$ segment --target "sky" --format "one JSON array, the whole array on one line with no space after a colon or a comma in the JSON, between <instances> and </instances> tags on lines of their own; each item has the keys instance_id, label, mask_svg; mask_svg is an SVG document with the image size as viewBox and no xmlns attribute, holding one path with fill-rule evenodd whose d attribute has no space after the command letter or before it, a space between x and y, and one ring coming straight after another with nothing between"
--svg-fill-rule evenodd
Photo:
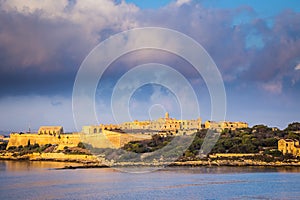
<instances>
[{"instance_id":1,"label":"sky","mask_svg":"<svg viewBox=\"0 0 300 200\"><path fill-rule=\"evenodd\" d=\"M229 1L225 0L164 0L160 1L144 0L56 0L29 0L25 1L9 0L0 0L0 131L5 132L35 130L44 125L62 125L66 131L76 131L76 126L73 117L72 95L74 83L79 69L84 60L98 44L123 31L146 27L158 27L171 29L184 34L201 44L215 63L223 78L226 94L226 121L246 121L249 125L262 124L284 128L291 122L300 121L300 4L298 0L254 0L250 1L242 0ZM132 52L117 59L106 70L100 80L95 97L95 110L99 123L115 123L114 118L111 112L111 99L114 87L126 72L138 65L155 62L170 66L184 76L191 85L198 99L200 114L203 120L211 120L211 102L210 95L203 79L187 61L171 53L148 49ZM155 119L168 111L172 117L180 118L180 112L186 106L187 110L192 108L188 97L180 102L171 90L156 84L149 84L137 89L130 99L128 105L132 119ZM184 96L184 86L178 92ZM173 80L175 86L178 81ZM134 79L128 82L134 83Z\"/></svg>"}]
</instances>

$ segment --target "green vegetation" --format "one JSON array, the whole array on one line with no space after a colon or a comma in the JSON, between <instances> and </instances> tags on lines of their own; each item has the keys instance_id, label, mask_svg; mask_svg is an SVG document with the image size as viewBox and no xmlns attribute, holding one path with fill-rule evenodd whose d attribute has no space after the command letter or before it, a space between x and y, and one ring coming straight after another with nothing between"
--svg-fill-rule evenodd
<instances>
[{"instance_id":1,"label":"green vegetation","mask_svg":"<svg viewBox=\"0 0 300 200\"><path fill-rule=\"evenodd\" d=\"M130 142L123 147L124 150L129 151L136 153L141 153L152 152L162 148L168 144L170 143L170 142L174 137L169 136L167 137L162 137L158 135L153 135L151 140L147 140L136 142Z\"/></svg>"},{"instance_id":2,"label":"green vegetation","mask_svg":"<svg viewBox=\"0 0 300 200\"><path fill-rule=\"evenodd\" d=\"M264 125L257 125L250 128L246 128L234 130L223 130L217 142L213 148L210 153L212 154L217 153L260 153L265 160L267 156L270 159L277 157L287 158L292 157L289 155L283 156L281 152L277 150L278 140L282 138L296 139L300 140L300 133L296 132L300 130L300 123L293 123L289 124L287 128L283 130L273 129ZM158 149L160 149L170 143L175 137L162 137L155 135L151 140L135 142L131 142L123 147L124 150L129 151L136 153L144 153L156 151ZM195 160L199 159L198 155L204 140L207 130L203 129L196 133L193 141L190 146L180 158L180 160Z\"/></svg>"},{"instance_id":3,"label":"green vegetation","mask_svg":"<svg viewBox=\"0 0 300 200\"><path fill-rule=\"evenodd\" d=\"M180 161L184 161L204 159L225 159L230 160L247 159L263 161L269 162L274 161L280 161L294 159L292 155L282 155L282 152L277 150L278 141L282 138L287 139L295 139L300 140L300 123L297 122L289 124L287 128L283 130L268 127L264 125L256 125L251 128L246 128L234 130L230 130L226 129L222 131L216 143L212 149L201 149L205 152L210 152L210 154L221 153L241 153L245 154L250 153L255 155L247 156L240 158L203 158L199 156L199 152L203 144L205 138L207 134L207 130L203 129L197 132L192 136L168 136L164 137L159 135L153 135L151 140L149 140L130 142L120 149L113 149L107 148L103 149L97 148L93 148L91 145L80 142L76 147L66 147L62 150L57 150L57 145L53 145L49 144L41 146L37 144L30 144L30 141L27 146L11 147L6 151L15 153L15 155L23 155L35 152L62 152L66 154L91 154L103 156L106 160L123 161L156 161L161 160L165 161L178 159ZM2 143L0 146L0 150L4 151L7 144ZM186 146L190 146L186 149L182 149Z\"/></svg>"},{"instance_id":4,"label":"green vegetation","mask_svg":"<svg viewBox=\"0 0 300 200\"><path fill-rule=\"evenodd\" d=\"M81 142L79 142L77 146L77 147L82 149L86 149L84 144Z\"/></svg>"},{"instance_id":5,"label":"green vegetation","mask_svg":"<svg viewBox=\"0 0 300 200\"><path fill-rule=\"evenodd\" d=\"M300 131L300 123L299 122L295 122L288 125L288 127L283 131Z\"/></svg>"},{"instance_id":6,"label":"green vegetation","mask_svg":"<svg viewBox=\"0 0 300 200\"><path fill-rule=\"evenodd\" d=\"M278 136L272 129L262 125L258 125L260 126L255 126L251 129L247 128L248 129L241 129L233 131L224 130L221 135L213 150L212 149L212 153L258 153L267 149L273 149L277 148Z\"/></svg>"},{"instance_id":7,"label":"green vegetation","mask_svg":"<svg viewBox=\"0 0 300 200\"><path fill-rule=\"evenodd\" d=\"M19 156L23 155L36 152L43 152L47 150L48 148L52 146L51 144L47 144L42 146L40 146L37 144L28 144L30 145L22 146L23 145L16 147L14 146L10 146L7 151L12 152L16 153L14 154L17 155L21 155Z\"/></svg>"},{"instance_id":8,"label":"green vegetation","mask_svg":"<svg viewBox=\"0 0 300 200\"><path fill-rule=\"evenodd\" d=\"M65 146L63 150L56 150L57 145L48 144L40 146L37 144L30 144L25 146L21 146L23 145L17 147L15 146L11 146L6 150L9 152L15 153L13 154L16 156L20 156L32 153L45 153L58 152L62 152L66 154L81 154L90 155L90 154L89 150L85 149L83 143L79 143L77 147L69 147ZM4 150L6 149L1 149Z\"/></svg>"},{"instance_id":9,"label":"green vegetation","mask_svg":"<svg viewBox=\"0 0 300 200\"><path fill-rule=\"evenodd\" d=\"M7 146L8 143L7 142L4 142L0 143L0 151L3 150L5 150Z\"/></svg>"},{"instance_id":10,"label":"green vegetation","mask_svg":"<svg viewBox=\"0 0 300 200\"><path fill-rule=\"evenodd\" d=\"M65 154L74 154L78 155L80 154L85 155L89 155L91 154L89 150L85 149L84 145L82 144L84 143L79 143L77 147L69 147L65 146L63 151L61 151Z\"/></svg>"}]
</instances>

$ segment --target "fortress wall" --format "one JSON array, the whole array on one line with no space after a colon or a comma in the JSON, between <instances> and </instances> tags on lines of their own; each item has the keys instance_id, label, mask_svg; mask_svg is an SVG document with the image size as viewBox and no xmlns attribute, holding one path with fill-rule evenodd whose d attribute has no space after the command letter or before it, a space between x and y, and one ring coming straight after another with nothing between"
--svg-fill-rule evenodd
<instances>
[{"instance_id":1,"label":"fortress wall","mask_svg":"<svg viewBox=\"0 0 300 200\"><path fill-rule=\"evenodd\" d=\"M140 141L149 139L153 138L149 135L141 134L134 134L120 133L112 131L104 130L103 133L110 142L114 147L115 148L120 148L124 146L126 144L132 141Z\"/></svg>"},{"instance_id":2,"label":"fortress wall","mask_svg":"<svg viewBox=\"0 0 300 200\"><path fill-rule=\"evenodd\" d=\"M113 131L103 130L103 133L106 138L114 148L118 148L122 147L121 144L121 135L124 135L121 133L115 132Z\"/></svg>"},{"instance_id":3,"label":"fortress wall","mask_svg":"<svg viewBox=\"0 0 300 200\"><path fill-rule=\"evenodd\" d=\"M8 142L7 149L12 146L16 146L17 147L21 145L24 146L28 145L28 143L33 144L39 144L40 146L48 144L54 144L66 146L77 146L80 141L80 138L78 134L73 134L63 135L65 134L60 135L60 139L58 136L47 135L29 134L23 134L15 133L10 135L9 144Z\"/></svg>"},{"instance_id":4,"label":"fortress wall","mask_svg":"<svg viewBox=\"0 0 300 200\"><path fill-rule=\"evenodd\" d=\"M70 146L77 146L80 141L81 143L81 139L80 134L68 134L64 135L64 134L59 136L62 138L60 138L58 142L60 142L57 144L61 145Z\"/></svg>"},{"instance_id":5,"label":"fortress wall","mask_svg":"<svg viewBox=\"0 0 300 200\"><path fill-rule=\"evenodd\" d=\"M113 131L103 130L103 134L82 134L82 142L87 143L91 145L96 148L110 148L114 149L123 147L123 146L129 142L134 141L138 141L150 139L153 138L149 135L139 134L127 134L115 132Z\"/></svg>"},{"instance_id":6,"label":"fortress wall","mask_svg":"<svg viewBox=\"0 0 300 200\"><path fill-rule=\"evenodd\" d=\"M81 140L82 142L90 145L95 148L116 148L104 134L81 134Z\"/></svg>"},{"instance_id":7,"label":"fortress wall","mask_svg":"<svg viewBox=\"0 0 300 200\"><path fill-rule=\"evenodd\" d=\"M114 148L112 149L120 148L129 142L134 141L139 141L144 140L151 139L151 135L139 134L127 134L115 132L113 131L103 130L103 133L89 134L82 134L78 133L74 134L61 134L60 136L31 134L23 134L15 133L10 135L9 143L8 144L7 149L12 146L16 146L17 147L21 145L23 146L27 146L29 142L33 145L34 144L39 144L40 146L48 144L55 144L60 147L57 149L62 149L66 146L71 147L77 146L79 142L81 142L89 144L96 148Z\"/></svg>"},{"instance_id":8,"label":"fortress wall","mask_svg":"<svg viewBox=\"0 0 300 200\"><path fill-rule=\"evenodd\" d=\"M53 136L47 135L28 134L22 134L14 133L16 134L11 134L7 148L12 147L10 146L15 146L17 147L21 145L24 146L28 145L28 143L32 144L36 144L36 143L40 145L51 144L57 144L57 138Z\"/></svg>"}]
</instances>

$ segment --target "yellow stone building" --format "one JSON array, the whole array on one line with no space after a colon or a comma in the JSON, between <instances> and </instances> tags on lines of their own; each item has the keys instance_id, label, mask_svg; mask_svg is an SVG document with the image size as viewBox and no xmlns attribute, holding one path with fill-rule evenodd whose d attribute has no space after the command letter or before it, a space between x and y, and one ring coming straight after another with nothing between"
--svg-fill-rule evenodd
<instances>
[{"instance_id":1,"label":"yellow stone building","mask_svg":"<svg viewBox=\"0 0 300 200\"><path fill-rule=\"evenodd\" d=\"M221 129L221 124L219 122L211 121L205 121L204 126L205 129L212 129L217 130Z\"/></svg>"},{"instance_id":2,"label":"yellow stone building","mask_svg":"<svg viewBox=\"0 0 300 200\"><path fill-rule=\"evenodd\" d=\"M164 118L160 118L156 120L152 120L127 122L120 124L104 124L88 126L83 126L81 133L75 133L65 134L62 126L41 126L37 133L11 133L7 148L14 146L18 147L19 145L25 146L29 144L37 144L41 145L52 144L58 145L61 150L66 146L70 147L77 146L79 142L84 142L98 148L119 148L132 141L137 141L150 139L152 138L151 134L158 133L163 136L170 135L187 135L192 134L201 129L201 118L193 120L178 120L169 116L169 113L166 113ZM218 122L205 121L205 128L223 129L227 128L233 130L240 128L248 127L248 123L238 122Z\"/></svg>"},{"instance_id":3,"label":"yellow stone building","mask_svg":"<svg viewBox=\"0 0 300 200\"><path fill-rule=\"evenodd\" d=\"M164 118L158 118L160 119L149 121L151 120L144 121L140 121L136 120L132 122L126 122L119 125L119 128L123 130L143 130L160 131L164 131L175 132L187 130L200 130L201 128L201 118L199 118L195 120L178 120L175 118L171 118L169 117L169 113L167 111Z\"/></svg>"},{"instance_id":4,"label":"yellow stone building","mask_svg":"<svg viewBox=\"0 0 300 200\"><path fill-rule=\"evenodd\" d=\"M146 140L153 138L149 135L141 134L128 134L116 131L107 130L107 128L115 129L117 126L114 125L110 126L96 126L82 126L82 132L78 133L69 133L67 134L63 132L63 126L44 126L40 127L37 133L11 133L7 147L7 149L12 146L18 147L19 146L24 146L36 144L39 144L40 146L48 144L57 145L57 149L63 149L65 146L70 147L75 147L81 142L87 143L97 148L120 148L129 142L134 141Z\"/></svg>"},{"instance_id":5,"label":"yellow stone building","mask_svg":"<svg viewBox=\"0 0 300 200\"><path fill-rule=\"evenodd\" d=\"M102 127L98 125L92 125L90 126L83 126L82 129L82 133L89 134L103 133L102 132Z\"/></svg>"},{"instance_id":6,"label":"yellow stone building","mask_svg":"<svg viewBox=\"0 0 300 200\"><path fill-rule=\"evenodd\" d=\"M126 132L135 131L148 132L146 131L153 132L169 132L175 134L181 135L185 133L187 134L191 134L198 130L202 129L202 122L201 118L189 120L179 120L175 118L171 118L167 111L164 118L160 118L156 120L149 120L141 121L135 120L131 122L126 122L119 124L102 124L94 126L84 126L82 132L90 134L93 133L101 133L102 130L111 130L109 131L118 130L122 130ZM210 121L206 121L204 125L205 129L225 130L223 129L235 130L239 128L247 128L248 124L244 122L234 122L224 121L218 122Z\"/></svg>"},{"instance_id":7,"label":"yellow stone building","mask_svg":"<svg viewBox=\"0 0 300 200\"><path fill-rule=\"evenodd\" d=\"M287 154L291 154L295 156L300 156L300 147L299 142L298 140L286 139L280 139L278 142L278 150L282 152L284 155Z\"/></svg>"},{"instance_id":8,"label":"yellow stone building","mask_svg":"<svg viewBox=\"0 0 300 200\"><path fill-rule=\"evenodd\" d=\"M40 135L44 134L45 135L49 134L47 135L59 135L63 133L64 131L63 132L63 127L61 126L41 126L38 131L38 134Z\"/></svg>"},{"instance_id":9,"label":"yellow stone building","mask_svg":"<svg viewBox=\"0 0 300 200\"><path fill-rule=\"evenodd\" d=\"M235 122L223 121L219 122L211 121L206 121L204 125L205 128L208 129L222 130L226 129L231 130L235 130L241 128L248 128L248 124L244 122Z\"/></svg>"},{"instance_id":10,"label":"yellow stone building","mask_svg":"<svg viewBox=\"0 0 300 200\"><path fill-rule=\"evenodd\" d=\"M248 128L248 124L244 122L234 122L224 121L221 123L221 127L223 130L226 129L235 130L241 128Z\"/></svg>"}]
</instances>

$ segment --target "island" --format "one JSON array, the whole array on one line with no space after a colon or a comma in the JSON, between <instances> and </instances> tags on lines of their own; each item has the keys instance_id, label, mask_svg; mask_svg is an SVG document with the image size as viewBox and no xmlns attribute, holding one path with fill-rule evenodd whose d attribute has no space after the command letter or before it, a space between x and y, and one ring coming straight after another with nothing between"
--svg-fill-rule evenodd
<instances>
[{"instance_id":1,"label":"island","mask_svg":"<svg viewBox=\"0 0 300 200\"><path fill-rule=\"evenodd\" d=\"M223 121L219 122L207 121L202 124L201 118L190 120L179 120L169 117L169 113L166 113L164 118L160 118L156 120L125 122L121 124L106 124L83 126L81 132L65 133L62 126L41 126L37 133L26 132L28 133L11 133L9 138L0 137L0 159L5 160L53 161L82 163L84 167L142 166L277 166L300 166L300 147L299 143L300 137L300 122L294 122L288 125L285 129L281 130L275 127L269 127L265 125L256 125L250 128L246 122L235 122ZM205 140L209 140L208 133L210 133L217 138L211 149L205 153Z\"/></svg>"}]
</instances>

